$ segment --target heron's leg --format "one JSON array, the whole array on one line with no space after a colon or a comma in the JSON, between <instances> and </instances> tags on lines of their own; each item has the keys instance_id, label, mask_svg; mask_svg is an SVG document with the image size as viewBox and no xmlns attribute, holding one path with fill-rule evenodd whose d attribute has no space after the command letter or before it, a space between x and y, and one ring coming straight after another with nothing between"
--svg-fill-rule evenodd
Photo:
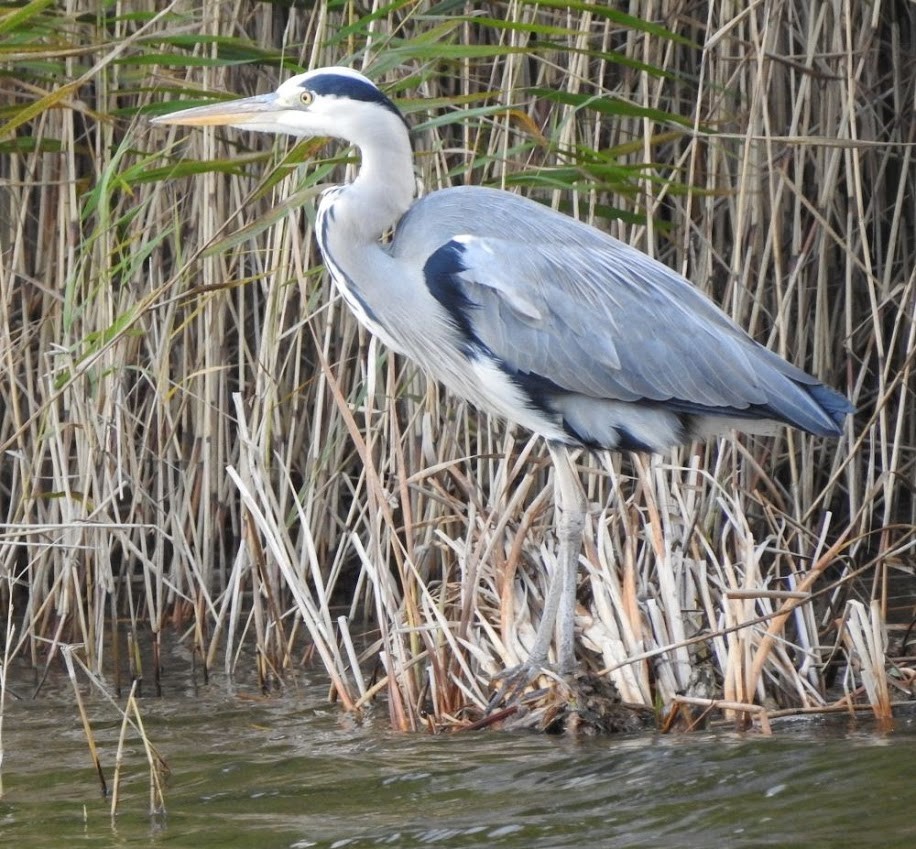
<instances>
[{"instance_id":1,"label":"heron's leg","mask_svg":"<svg viewBox=\"0 0 916 849\"><path fill-rule=\"evenodd\" d=\"M574 639L574 625L578 564L581 551L586 511L586 501L567 445L550 443L549 448L555 468L555 488L557 532L559 547L557 568L562 580L556 617L557 659L560 673L570 673L575 667Z\"/></svg>"},{"instance_id":2,"label":"heron's leg","mask_svg":"<svg viewBox=\"0 0 916 849\"><path fill-rule=\"evenodd\" d=\"M585 516L585 501L567 446L550 442L549 447L555 470L555 492L556 526L559 547L556 566L551 576L542 616L526 666L534 673L546 663L551 642L556 638L558 668L561 673L571 672L575 666L574 647L574 620L578 561L581 548Z\"/></svg>"},{"instance_id":3,"label":"heron's leg","mask_svg":"<svg viewBox=\"0 0 916 849\"><path fill-rule=\"evenodd\" d=\"M491 707L506 698L517 696L523 688L543 671L547 663L550 646L556 636L557 668L560 674L570 673L575 669L574 626L578 562L581 549L586 510L586 502L567 447L559 443L548 443L555 470L555 492L556 528L559 546L556 564L552 572L542 615L531 651L526 662L497 676L506 682L491 699Z\"/></svg>"}]
</instances>

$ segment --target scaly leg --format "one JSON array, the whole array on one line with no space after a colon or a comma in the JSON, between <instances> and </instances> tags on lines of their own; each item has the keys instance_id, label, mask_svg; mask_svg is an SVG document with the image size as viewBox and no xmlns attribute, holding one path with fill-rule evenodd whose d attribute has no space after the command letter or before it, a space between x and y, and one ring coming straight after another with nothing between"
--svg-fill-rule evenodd
<instances>
[{"instance_id":1,"label":"scaly leg","mask_svg":"<svg viewBox=\"0 0 916 849\"><path fill-rule=\"evenodd\" d=\"M576 666L574 648L575 635L574 624L578 563L581 551L586 512L586 502L567 445L550 443L549 447L555 468L555 488L558 542L559 540L558 568L562 581L556 617L557 657L559 670L563 675L572 672Z\"/></svg>"},{"instance_id":2,"label":"scaly leg","mask_svg":"<svg viewBox=\"0 0 916 849\"><path fill-rule=\"evenodd\" d=\"M551 577L542 617L528 660L519 666L500 674L506 681L491 701L491 707L505 698L515 696L542 671L546 665L551 643L556 635L557 670L563 675L575 670L574 623L578 563L585 520L586 504L568 447L560 443L548 443L555 470L555 493L556 525L559 547L556 566Z\"/></svg>"}]
</instances>

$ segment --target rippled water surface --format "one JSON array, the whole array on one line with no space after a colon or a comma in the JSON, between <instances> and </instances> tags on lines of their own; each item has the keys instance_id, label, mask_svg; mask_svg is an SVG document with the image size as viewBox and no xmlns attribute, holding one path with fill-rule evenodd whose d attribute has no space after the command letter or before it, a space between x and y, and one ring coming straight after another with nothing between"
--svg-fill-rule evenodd
<instances>
[{"instance_id":1,"label":"rippled water surface","mask_svg":"<svg viewBox=\"0 0 916 849\"><path fill-rule=\"evenodd\" d=\"M728 733L664 737L651 736L578 740L493 732L435 737L389 733L383 718L355 728L324 702L326 688L317 686L295 695L260 700L211 687L202 694L141 701L148 735L166 757L172 770L166 793L168 816L152 822L147 815L149 782L142 747L134 736L125 761L126 779L119 817L113 822L99 791L76 710L66 698L8 702L4 716L0 845L15 847L358 847L764 847L916 847L916 725L900 720L896 732L884 735L862 728L782 730L773 738ZM109 781L120 725L111 707L95 700L89 706Z\"/></svg>"}]
</instances>

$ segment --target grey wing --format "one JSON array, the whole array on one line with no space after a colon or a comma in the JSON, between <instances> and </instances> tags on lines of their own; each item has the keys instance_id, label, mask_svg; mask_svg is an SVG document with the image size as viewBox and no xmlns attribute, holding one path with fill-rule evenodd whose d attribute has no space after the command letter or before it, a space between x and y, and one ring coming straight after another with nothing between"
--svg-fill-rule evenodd
<instances>
[{"instance_id":1,"label":"grey wing","mask_svg":"<svg viewBox=\"0 0 916 849\"><path fill-rule=\"evenodd\" d=\"M568 418L592 402L615 402L678 414L687 431L690 419L780 420L816 433L836 435L849 406L845 398L753 341L708 299L679 275L642 253L608 237L598 242L590 233L588 240L526 244L507 239L460 235L440 247L428 258L424 271L429 290L450 315L469 348L487 352L528 393L534 403L559 409ZM592 403L585 418L599 414Z\"/></svg>"}]
</instances>

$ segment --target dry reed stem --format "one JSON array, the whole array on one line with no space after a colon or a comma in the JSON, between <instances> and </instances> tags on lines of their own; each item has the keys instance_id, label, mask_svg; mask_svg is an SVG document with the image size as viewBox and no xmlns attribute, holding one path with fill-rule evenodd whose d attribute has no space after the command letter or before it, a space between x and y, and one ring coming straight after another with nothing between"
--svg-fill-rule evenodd
<instances>
[{"instance_id":1,"label":"dry reed stem","mask_svg":"<svg viewBox=\"0 0 916 849\"><path fill-rule=\"evenodd\" d=\"M12 596L11 592L8 596L8 602L4 635L4 648L2 662L0 662L0 800L4 797L3 771L5 750L4 741L4 722L8 692L7 688L10 664L13 653L15 626L12 613ZM10 577L7 575L7 583L11 583Z\"/></svg>"},{"instance_id":2,"label":"dry reed stem","mask_svg":"<svg viewBox=\"0 0 916 849\"><path fill-rule=\"evenodd\" d=\"M859 601L849 600L845 614L842 635L844 641L848 644L852 661L855 666L850 668L851 673L858 672L877 720L885 729L892 725L891 703L886 672L886 656L887 636L878 600L873 600L868 610Z\"/></svg>"},{"instance_id":3,"label":"dry reed stem","mask_svg":"<svg viewBox=\"0 0 916 849\"><path fill-rule=\"evenodd\" d=\"M128 726L128 713L124 712L122 718L115 757L115 767L112 782L110 813L112 820L116 818L120 797L121 775L124 756L124 748ZM133 703L137 687L139 682L136 678L132 683L128 698L128 704Z\"/></svg>"},{"instance_id":4,"label":"dry reed stem","mask_svg":"<svg viewBox=\"0 0 916 849\"><path fill-rule=\"evenodd\" d=\"M63 648L62 654L73 689L75 701L77 706L93 765L100 783L101 794L104 799L108 795L107 784L95 740L76 677L72 654L74 649L68 645Z\"/></svg>"},{"instance_id":5,"label":"dry reed stem","mask_svg":"<svg viewBox=\"0 0 916 849\"><path fill-rule=\"evenodd\" d=\"M155 749L151 744L145 730L138 703L133 693L129 697L127 703L127 711L132 713L142 742L147 759L150 778L150 792L149 813L151 817L164 815L166 811L163 781L164 773L167 774L167 770L163 770L163 763Z\"/></svg>"}]
</instances>

